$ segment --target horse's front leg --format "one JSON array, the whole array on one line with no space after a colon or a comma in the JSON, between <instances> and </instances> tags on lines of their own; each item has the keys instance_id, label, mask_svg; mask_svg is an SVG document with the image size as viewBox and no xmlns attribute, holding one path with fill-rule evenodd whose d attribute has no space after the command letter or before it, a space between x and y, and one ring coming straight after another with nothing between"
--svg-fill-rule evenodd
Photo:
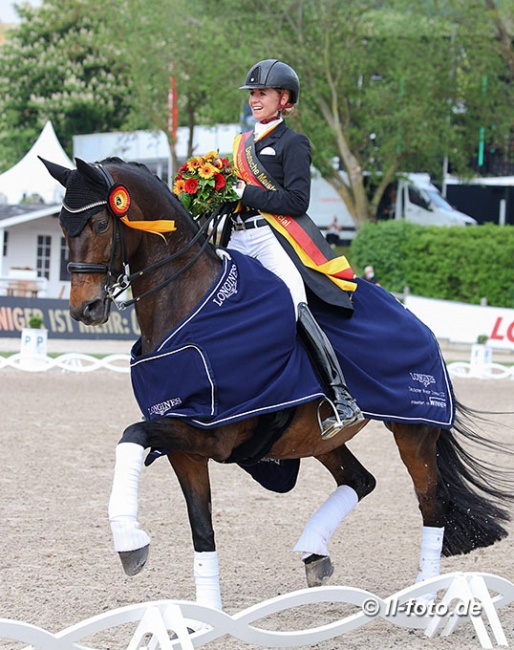
<instances>
[{"instance_id":1,"label":"horse's front leg","mask_svg":"<svg viewBox=\"0 0 514 650\"><path fill-rule=\"evenodd\" d=\"M124 569L128 576L133 576L140 572L146 563L148 556L150 538L146 532L140 528L137 517L138 506L139 479L143 463L143 457L146 445L138 442L126 441L122 439L116 448L116 459L114 476L109 505L109 518L115 549L119 554Z\"/></svg>"},{"instance_id":2,"label":"horse's front leg","mask_svg":"<svg viewBox=\"0 0 514 650\"><path fill-rule=\"evenodd\" d=\"M437 464L437 441L441 432L438 428L421 425L411 425L395 423L391 423L387 426L392 430L402 459L413 482L423 522L420 562L417 582L438 576L440 572L440 560L444 536L445 516L448 504L448 492L440 477Z\"/></svg>"},{"instance_id":3,"label":"horse's front leg","mask_svg":"<svg viewBox=\"0 0 514 650\"><path fill-rule=\"evenodd\" d=\"M119 553L125 572L129 575L135 575L142 569L147 561L150 539L146 532L141 529L137 519L139 481L145 449L149 447L161 448L171 455L170 460L176 469L186 500L192 529L195 552L195 574L199 575L199 582L214 584L217 573L217 558L215 554L214 537L210 512L210 488L207 467L207 459L224 460L229 454L240 431L238 428L224 430L224 436L219 436L213 431L205 431L194 428L183 422L167 418L139 422L127 427L116 449L116 463L109 507L109 518L114 541L114 548ZM212 593L208 598L211 605L217 606L220 597L213 595L218 587L200 588L201 594ZM201 577L208 577L203 582Z\"/></svg>"}]
</instances>

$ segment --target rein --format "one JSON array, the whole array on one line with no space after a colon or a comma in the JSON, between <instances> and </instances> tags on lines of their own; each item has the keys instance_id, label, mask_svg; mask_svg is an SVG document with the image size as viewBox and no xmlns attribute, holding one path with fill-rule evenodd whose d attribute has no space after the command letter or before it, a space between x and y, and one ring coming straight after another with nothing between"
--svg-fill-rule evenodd
<instances>
[{"instance_id":1,"label":"rein","mask_svg":"<svg viewBox=\"0 0 514 650\"><path fill-rule=\"evenodd\" d=\"M177 279L183 273L193 266L206 249L213 237L222 215L221 216L221 206L215 212L211 214L188 244L174 253L160 260L148 267L130 275L125 274L121 274L113 285L106 287L108 298L113 301L117 308L121 311L141 300L143 298L161 289ZM190 250L207 231L211 223L215 223L211 235L206 237L200 248L190 261L173 274L157 285L153 287L139 296L126 301L116 301L117 296L130 287L133 281L147 273L159 268L178 258ZM126 270L129 264L122 262ZM117 289L117 294L113 291ZM107 273L111 274L110 269Z\"/></svg>"},{"instance_id":2,"label":"rein","mask_svg":"<svg viewBox=\"0 0 514 650\"><path fill-rule=\"evenodd\" d=\"M183 273L193 266L206 249L216 232L217 227L222 217L222 211L224 203L209 216L188 244L174 253L135 273L128 274L129 265L126 259L126 246L124 234L116 219L114 220L115 230L113 237L114 244L111 249L111 257L108 265L95 263L75 262L70 262L67 268L70 273L101 273L117 279L111 285L108 281L105 287L108 299L112 301L120 312L149 295L163 288L175 280ZM176 272L154 287L134 298L124 301L117 301L116 298L129 288L134 280L171 262L189 251L207 231L211 224L214 224L211 235L206 237L200 248L191 260ZM124 272L117 275L114 269L118 240L121 244Z\"/></svg>"},{"instance_id":3,"label":"rein","mask_svg":"<svg viewBox=\"0 0 514 650\"><path fill-rule=\"evenodd\" d=\"M113 243L109 263L105 264L84 262L70 262L67 267L68 272L72 273L91 274L101 273L107 276L107 281L104 288L108 299L114 303L120 312L147 296L163 288L175 280L183 273L193 266L205 250L215 235L222 216L222 212L226 204L221 204L215 211L208 216L197 232L187 245L170 255L135 273L130 274L127 258L127 249L124 231L115 215L112 215L114 223ZM190 261L172 275L139 296L125 301L117 301L116 298L129 288L134 280L169 263L186 253L199 241L202 236L206 237L199 250ZM101 171L109 187L114 186L114 181L108 170L99 164L96 168ZM121 256L123 272L116 272L115 268L118 246L121 248ZM211 223L214 224L211 235L205 236ZM109 282L111 278L115 278L113 282Z\"/></svg>"}]
</instances>

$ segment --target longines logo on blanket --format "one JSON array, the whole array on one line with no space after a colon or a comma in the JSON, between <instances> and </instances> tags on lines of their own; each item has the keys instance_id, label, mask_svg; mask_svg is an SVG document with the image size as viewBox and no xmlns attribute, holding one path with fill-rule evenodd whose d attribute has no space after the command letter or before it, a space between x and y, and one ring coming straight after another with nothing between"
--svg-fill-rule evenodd
<instances>
[{"instance_id":1,"label":"longines logo on blanket","mask_svg":"<svg viewBox=\"0 0 514 650\"><path fill-rule=\"evenodd\" d=\"M153 415L158 414L156 415L162 416L168 411L175 407L179 406L182 402L182 398L175 398L173 399L167 400L157 404L152 405L148 409L149 415Z\"/></svg>"},{"instance_id":2,"label":"longines logo on blanket","mask_svg":"<svg viewBox=\"0 0 514 650\"><path fill-rule=\"evenodd\" d=\"M238 272L237 267L233 264L227 276L227 279L223 283L213 299L213 301L217 306L222 306L227 299L238 292Z\"/></svg>"},{"instance_id":3,"label":"longines logo on blanket","mask_svg":"<svg viewBox=\"0 0 514 650\"><path fill-rule=\"evenodd\" d=\"M413 381L420 382L425 388L429 386L430 384L434 384L437 382L436 381L433 375L422 374L420 373L415 373L411 372L410 375Z\"/></svg>"}]
</instances>

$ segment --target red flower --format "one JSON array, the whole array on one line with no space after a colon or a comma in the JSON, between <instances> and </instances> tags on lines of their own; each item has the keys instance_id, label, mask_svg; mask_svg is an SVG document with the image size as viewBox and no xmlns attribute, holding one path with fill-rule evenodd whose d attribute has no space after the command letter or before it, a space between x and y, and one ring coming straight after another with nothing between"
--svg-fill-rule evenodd
<instances>
[{"instance_id":1,"label":"red flower","mask_svg":"<svg viewBox=\"0 0 514 650\"><path fill-rule=\"evenodd\" d=\"M226 180L223 174L219 173L215 175L215 190L219 190L224 188L226 185Z\"/></svg>"},{"instance_id":2,"label":"red flower","mask_svg":"<svg viewBox=\"0 0 514 650\"><path fill-rule=\"evenodd\" d=\"M195 178L190 178L185 181L184 189L186 193L191 194L191 195L196 193L198 189L199 181Z\"/></svg>"}]
</instances>

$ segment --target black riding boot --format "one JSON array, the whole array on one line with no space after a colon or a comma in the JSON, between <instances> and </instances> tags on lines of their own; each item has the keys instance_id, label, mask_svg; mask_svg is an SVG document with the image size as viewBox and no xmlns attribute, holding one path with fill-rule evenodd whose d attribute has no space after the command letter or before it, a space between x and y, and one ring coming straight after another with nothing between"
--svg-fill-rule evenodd
<instances>
[{"instance_id":1,"label":"black riding boot","mask_svg":"<svg viewBox=\"0 0 514 650\"><path fill-rule=\"evenodd\" d=\"M364 418L354 399L350 394L345 384L345 380L333 347L315 319L306 303L299 303L298 308L298 330L300 338L308 353L310 358L314 365L324 386L332 392L332 400L327 399L333 408L334 414L320 423L322 439L327 439L332 437L345 427L349 426Z\"/></svg>"}]
</instances>

